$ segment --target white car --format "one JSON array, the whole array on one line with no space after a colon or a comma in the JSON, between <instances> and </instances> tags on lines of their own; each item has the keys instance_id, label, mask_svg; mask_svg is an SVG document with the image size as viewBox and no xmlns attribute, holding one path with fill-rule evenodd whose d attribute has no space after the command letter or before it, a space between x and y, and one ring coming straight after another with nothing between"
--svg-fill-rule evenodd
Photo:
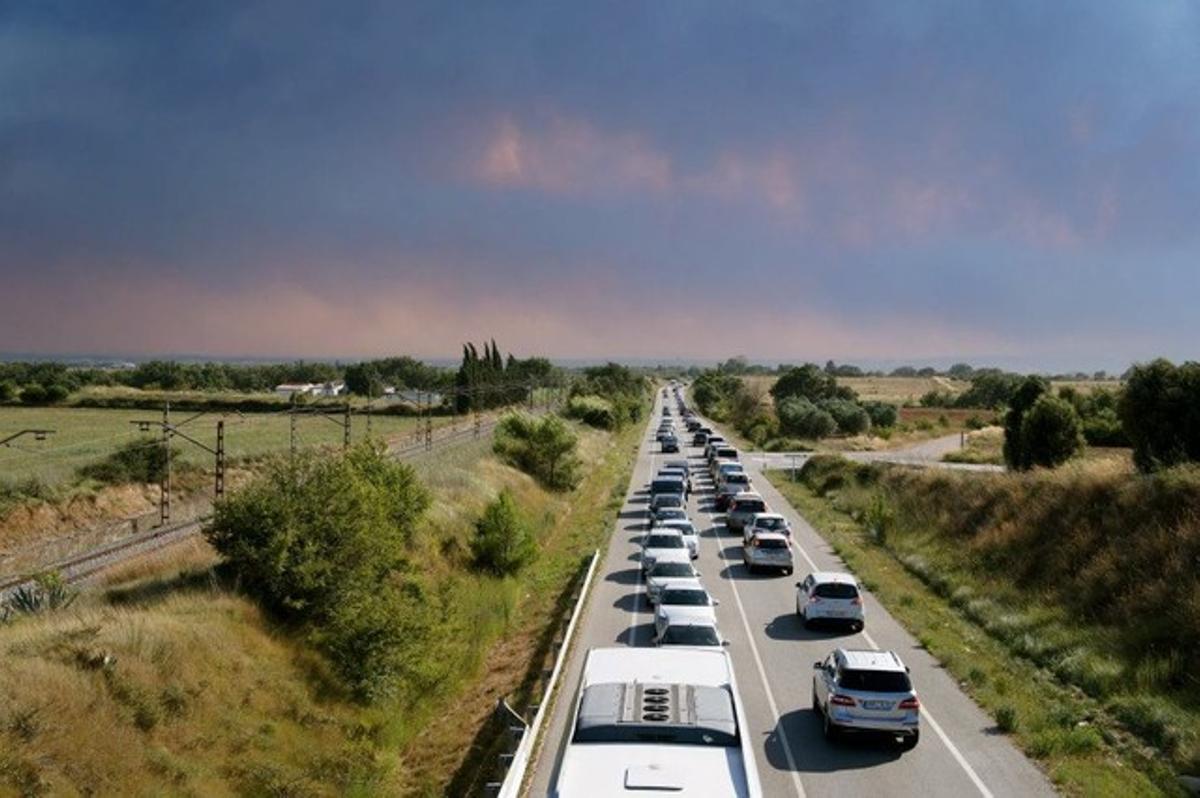
<instances>
[{"instance_id":1,"label":"white car","mask_svg":"<svg viewBox=\"0 0 1200 798\"><path fill-rule=\"evenodd\" d=\"M659 553L654 564L647 570L645 583L647 598L652 604L656 602L660 593L668 587L695 582L701 574L695 570L687 551L672 550Z\"/></svg>"},{"instance_id":2,"label":"white car","mask_svg":"<svg viewBox=\"0 0 1200 798\"><path fill-rule=\"evenodd\" d=\"M702 623L716 625L715 607L720 603L711 597L698 580L693 583L678 585L662 590L656 598L655 625L656 638L661 637L665 628L671 624L672 620L677 623L683 618L689 623Z\"/></svg>"},{"instance_id":3,"label":"white car","mask_svg":"<svg viewBox=\"0 0 1200 798\"><path fill-rule=\"evenodd\" d=\"M790 541L783 535L772 533L763 533L753 537L742 546L744 567L752 573L761 568L780 570L787 574L792 573L794 567Z\"/></svg>"},{"instance_id":4,"label":"white car","mask_svg":"<svg viewBox=\"0 0 1200 798\"><path fill-rule=\"evenodd\" d=\"M754 535L762 533L771 533L782 534L791 540L792 532L790 524L785 517L778 513L756 513L743 527L743 542L748 542Z\"/></svg>"},{"instance_id":5,"label":"white car","mask_svg":"<svg viewBox=\"0 0 1200 798\"><path fill-rule=\"evenodd\" d=\"M709 613L703 612L701 608L677 605L665 606L656 614L654 644L658 646L723 646L724 643L718 631L715 618Z\"/></svg>"},{"instance_id":6,"label":"white car","mask_svg":"<svg viewBox=\"0 0 1200 798\"><path fill-rule=\"evenodd\" d=\"M825 737L831 741L847 732L881 732L900 738L906 750L913 748L919 740L920 702L912 686L907 669L895 653L888 651L838 649L814 664L812 707L822 720Z\"/></svg>"},{"instance_id":7,"label":"white car","mask_svg":"<svg viewBox=\"0 0 1200 798\"><path fill-rule=\"evenodd\" d=\"M643 571L651 567L662 553L673 550L687 552L687 547L681 534L676 530L659 531L655 530L646 534L643 540L641 558L641 563Z\"/></svg>"},{"instance_id":8,"label":"white car","mask_svg":"<svg viewBox=\"0 0 1200 798\"><path fill-rule=\"evenodd\" d=\"M586 657L567 742L552 793L553 798L593 798L672 795L759 798L762 794L753 751L758 740L747 725L728 652L720 648L665 647L659 648L593 648Z\"/></svg>"},{"instance_id":9,"label":"white car","mask_svg":"<svg viewBox=\"0 0 1200 798\"><path fill-rule=\"evenodd\" d=\"M665 519L656 523L655 528L659 530L676 529L682 536L692 559L699 558L699 534L691 520Z\"/></svg>"},{"instance_id":10,"label":"white car","mask_svg":"<svg viewBox=\"0 0 1200 798\"><path fill-rule=\"evenodd\" d=\"M865 610L858 584L852 575L838 572L813 572L797 585L796 612L807 628L821 621L848 625L856 631L861 631L865 622Z\"/></svg>"}]
</instances>

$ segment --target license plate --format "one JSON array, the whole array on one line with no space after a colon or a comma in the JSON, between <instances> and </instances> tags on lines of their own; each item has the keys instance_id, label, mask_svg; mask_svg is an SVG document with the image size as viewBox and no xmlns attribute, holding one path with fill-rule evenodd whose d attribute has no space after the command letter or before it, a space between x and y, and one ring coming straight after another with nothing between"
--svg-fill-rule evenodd
<instances>
[{"instance_id":1,"label":"license plate","mask_svg":"<svg viewBox=\"0 0 1200 798\"><path fill-rule=\"evenodd\" d=\"M861 703L865 709L872 710L886 710L892 708L892 702L881 700L866 700Z\"/></svg>"}]
</instances>

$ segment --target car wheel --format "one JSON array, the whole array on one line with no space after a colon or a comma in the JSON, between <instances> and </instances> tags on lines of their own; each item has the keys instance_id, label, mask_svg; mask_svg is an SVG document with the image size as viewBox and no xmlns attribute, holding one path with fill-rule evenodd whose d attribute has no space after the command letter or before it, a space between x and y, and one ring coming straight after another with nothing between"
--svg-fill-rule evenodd
<instances>
[{"instance_id":1,"label":"car wheel","mask_svg":"<svg viewBox=\"0 0 1200 798\"><path fill-rule=\"evenodd\" d=\"M792 567L788 567L784 569L784 574L789 576L793 574L793 569Z\"/></svg>"},{"instance_id":2,"label":"car wheel","mask_svg":"<svg viewBox=\"0 0 1200 798\"><path fill-rule=\"evenodd\" d=\"M812 688L812 709L818 716L822 715L821 707L817 697L815 681Z\"/></svg>"},{"instance_id":3,"label":"car wheel","mask_svg":"<svg viewBox=\"0 0 1200 798\"><path fill-rule=\"evenodd\" d=\"M861 621L857 621L852 624L852 627L855 632L862 632L864 628L864 623Z\"/></svg>"},{"instance_id":4,"label":"car wheel","mask_svg":"<svg viewBox=\"0 0 1200 798\"><path fill-rule=\"evenodd\" d=\"M919 731L914 731L911 735L904 737L901 743L901 749L905 751L910 751L915 748L919 741Z\"/></svg>"},{"instance_id":5,"label":"car wheel","mask_svg":"<svg viewBox=\"0 0 1200 798\"><path fill-rule=\"evenodd\" d=\"M824 736L827 741L833 742L837 740L839 736L838 726L831 721L828 712L822 712L823 722L823 730Z\"/></svg>"},{"instance_id":6,"label":"car wheel","mask_svg":"<svg viewBox=\"0 0 1200 798\"><path fill-rule=\"evenodd\" d=\"M802 610L798 599L797 598L796 607L796 615L804 622L804 614Z\"/></svg>"}]
</instances>

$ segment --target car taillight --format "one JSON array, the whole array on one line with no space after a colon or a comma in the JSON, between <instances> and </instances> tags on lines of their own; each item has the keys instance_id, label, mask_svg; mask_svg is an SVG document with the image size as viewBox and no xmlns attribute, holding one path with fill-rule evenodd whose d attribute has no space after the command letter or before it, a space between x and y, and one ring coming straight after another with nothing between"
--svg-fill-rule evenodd
<instances>
[{"instance_id":1,"label":"car taillight","mask_svg":"<svg viewBox=\"0 0 1200 798\"><path fill-rule=\"evenodd\" d=\"M854 706L856 701L852 697L840 694L835 694L830 697L830 703L835 705L844 706Z\"/></svg>"},{"instance_id":2,"label":"car taillight","mask_svg":"<svg viewBox=\"0 0 1200 798\"><path fill-rule=\"evenodd\" d=\"M920 706L920 702L915 696L901 701L898 705L898 709L915 710L919 710Z\"/></svg>"},{"instance_id":3,"label":"car taillight","mask_svg":"<svg viewBox=\"0 0 1200 798\"><path fill-rule=\"evenodd\" d=\"M809 603L816 604L814 603L818 603L821 601L820 597L814 595L809 598Z\"/></svg>"},{"instance_id":4,"label":"car taillight","mask_svg":"<svg viewBox=\"0 0 1200 798\"><path fill-rule=\"evenodd\" d=\"M857 606L861 606L863 604L862 600L860 596L856 596L852 601L852 604Z\"/></svg>"}]
</instances>

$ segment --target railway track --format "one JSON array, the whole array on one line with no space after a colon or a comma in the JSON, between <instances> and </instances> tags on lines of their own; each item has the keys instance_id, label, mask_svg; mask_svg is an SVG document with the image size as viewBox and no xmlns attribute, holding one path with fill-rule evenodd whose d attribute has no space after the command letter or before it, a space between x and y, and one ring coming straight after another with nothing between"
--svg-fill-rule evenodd
<instances>
[{"instance_id":1,"label":"railway track","mask_svg":"<svg viewBox=\"0 0 1200 798\"><path fill-rule=\"evenodd\" d=\"M77 583L135 557L156 551L184 540L200 532L211 516L207 515L191 520L135 533L123 539L98 546L80 554L45 564L37 570L58 572L68 584ZM454 430L427 443L421 440L392 447L389 453L394 459L407 461L419 460L422 456L490 435L498 424L498 419L492 417L477 428L473 425ZM4 602L18 589L33 584L33 577L29 573L0 578L0 603Z\"/></svg>"}]
</instances>

